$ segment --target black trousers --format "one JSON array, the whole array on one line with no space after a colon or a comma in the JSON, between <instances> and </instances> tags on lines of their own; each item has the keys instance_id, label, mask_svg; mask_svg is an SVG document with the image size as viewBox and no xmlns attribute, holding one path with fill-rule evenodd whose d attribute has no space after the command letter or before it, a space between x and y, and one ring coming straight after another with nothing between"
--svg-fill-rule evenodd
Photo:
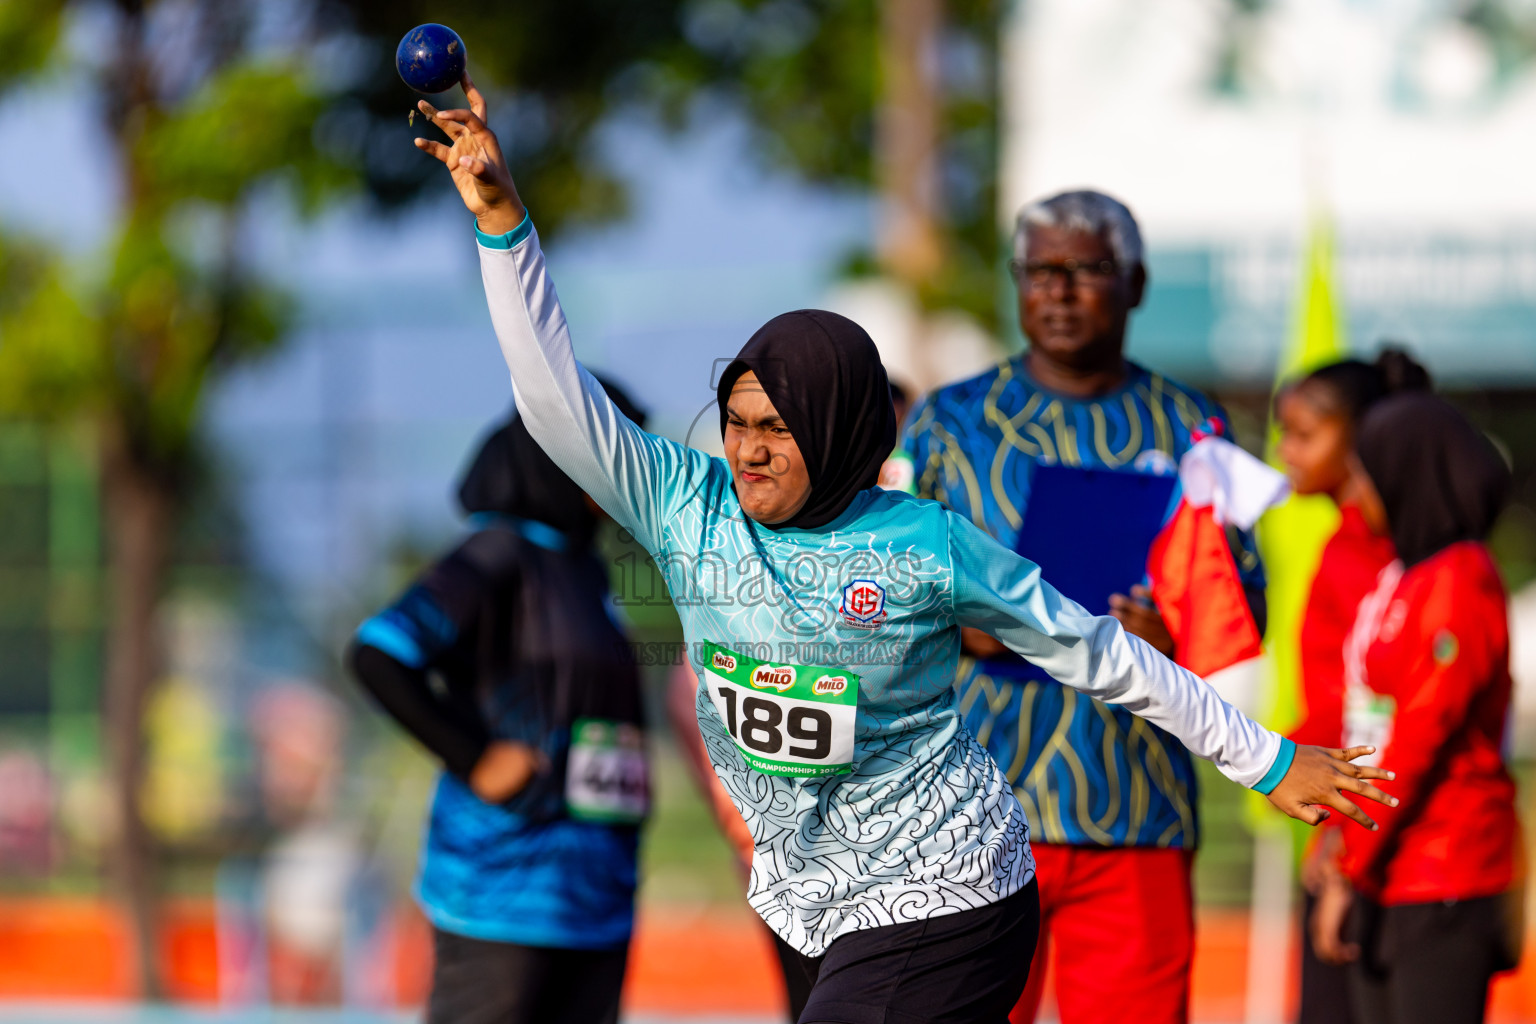
<instances>
[{"instance_id":1,"label":"black trousers","mask_svg":"<svg viewBox=\"0 0 1536 1024\"><path fill-rule=\"evenodd\" d=\"M803 993L805 1001L797 1016L798 1024L1007 1024L1008 1014L1024 990L1040 926L1038 888L1033 880L1023 890L990 906L933 918L853 932L836 939L822 957L807 957L781 944L780 953L792 1002Z\"/></svg>"},{"instance_id":2,"label":"black trousers","mask_svg":"<svg viewBox=\"0 0 1536 1024\"><path fill-rule=\"evenodd\" d=\"M805 969L802 961L806 959L780 937L765 926L774 944L784 982L789 1010L789 1021L794 1024L798 1021L809 999L814 978Z\"/></svg>"},{"instance_id":3,"label":"black trousers","mask_svg":"<svg viewBox=\"0 0 1536 1024\"><path fill-rule=\"evenodd\" d=\"M1311 893L1305 893L1301 924L1302 954L1298 1024L1354 1024L1350 990L1351 966L1327 964L1318 958L1312 944L1309 924L1317 900Z\"/></svg>"},{"instance_id":4,"label":"black trousers","mask_svg":"<svg viewBox=\"0 0 1536 1024\"><path fill-rule=\"evenodd\" d=\"M1513 966L1519 952L1512 949L1506 917L1507 898L1499 896L1466 900L1382 907L1358 900L1353 923L1362 955L1349 974L1354 1020L1360 1024L1481 1024L1485 1018L1489 985L1495 973Z\"/></svg>"},{"instance_id":5,"label":"black trousers","mask_svg":"<svg viewBox=\"0 0 1536 1024\"><path fill-rule=\"evenodd\" d=\"M427 1024L613 1024L617 1023L628 949L597 951L553 949L478 940L434 929L435 967L426 1016Z\"/></svg>"}]
</instances>

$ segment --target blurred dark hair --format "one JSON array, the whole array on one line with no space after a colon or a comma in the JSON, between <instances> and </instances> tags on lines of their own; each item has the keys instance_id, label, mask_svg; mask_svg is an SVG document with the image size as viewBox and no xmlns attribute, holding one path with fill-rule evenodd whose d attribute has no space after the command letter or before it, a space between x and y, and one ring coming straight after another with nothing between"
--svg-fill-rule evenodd
<instances>
[{"instance_id":1,"label":"blurred dark hair","mask_svg":"<svg viewBox=\"0 0 1536 1024\"><path fill-rule=\"evenodd\" d=\"M1356 448L1360 461L1380 497L1399 558L1410 568L1458 541L1484 541L1509 497L1511 469L1492 441L1445 400L1424 393L1396 395L1375 405L1359 425Z\"/></svg>"},{"instance_id":2,"label":"blurred dark hair","mask_svg":"<svg viewBox=\"0 0 1536 1024\"><path fill-rule=\"evenodd\" d=\"M522 418L517 413L493 430L484 440L461 481L458 496L465 513L497 513L542 522L565 532L583 546L590 541L598 522L587 507L582 490L555 463L532 436ZM601 377L596 378L621 414L643 427L647 415L620 386Z\"/></svg>"},{"instance_id":3,"label":"blurred dark hair","mask_svg":"<svg viewBox=\"0 0 1536 1024\"><path fill-rule=\"evenodd\" d=\"M1432 380L1426 368L1414 359L1403 347L1389 343L1382 347L1373 363L1351 358L1323 366L1285 386L1279 394L1304 391L1329 414L1342 416L1356 424L1374 404L1391 395L1432 391Z\"/></svg>"}]
</instances>

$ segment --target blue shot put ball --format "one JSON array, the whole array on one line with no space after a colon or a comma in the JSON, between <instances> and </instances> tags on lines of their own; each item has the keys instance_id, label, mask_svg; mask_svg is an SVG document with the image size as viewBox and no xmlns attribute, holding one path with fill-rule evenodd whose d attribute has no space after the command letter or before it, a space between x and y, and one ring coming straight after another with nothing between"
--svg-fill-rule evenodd
<instances>
[{"instance_id":1,"label":"blue shot put ball","mask_svg":"<svg viewBox=\"0 0 1536 1024\"><path fill-rule=\"evenodd\" d=\"M419 93L434 94L443 92L460 82L466 68L466 49L460 36L450 28L440 24L430 23L415 27L403 37L397 49L397 69L403 81L411 88Z\"/></svg>"}]
</instances>

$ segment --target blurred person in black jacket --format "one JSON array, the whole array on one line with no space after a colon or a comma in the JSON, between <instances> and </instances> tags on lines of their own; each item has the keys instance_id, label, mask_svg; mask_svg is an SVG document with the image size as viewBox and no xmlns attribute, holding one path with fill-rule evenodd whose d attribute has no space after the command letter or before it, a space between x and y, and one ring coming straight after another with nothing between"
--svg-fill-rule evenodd
<instances>
[{"instance_id":1,"label":"blurred person in black jacket","mask_svg":"<svg viewBox=\"0 0 1536 1024\"><path fill-rule=\"evenodd\" d=\"M416 883L416 896L433 927L436 957L428 1024L615 1022L633 922L639 828L649 802L638 667L612 612L607 572L591 546L602 512L540 449L516 415L487 438L460 486L459 498L476 532L422 574L399 599L358 628L349 659L357 678L387 712L442 763ZM644 416L620 390L604 384L622 411L640 424Z\"/></svg>"}]
</instances>

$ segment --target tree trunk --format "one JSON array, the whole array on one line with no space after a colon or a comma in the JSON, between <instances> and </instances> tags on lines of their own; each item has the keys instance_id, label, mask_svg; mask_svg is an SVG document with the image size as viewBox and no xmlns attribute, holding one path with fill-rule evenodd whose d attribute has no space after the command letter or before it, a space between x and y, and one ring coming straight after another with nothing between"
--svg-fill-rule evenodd
<instances>
[{"instance_id":1,"label":"tree trunk","mask_svg":"<svg viewBox=\"0 0 1536 1024\"><path fill-rule=\"evenodd\" d=\"M882 205L878 244L879 261L886 271L910 288L919 288L942 269L943 247L939 223L940 146L942 93L939 77L939 46L943 23L943 0L886 0L881 4L880 43L882 86L876 129L876 174Z\"/></svg>"},{"instance_id":2,"label":"tree trunk","mask_svg":"<svg viewBox=\"0 0 1536 1024\"><path fill-rule=\"evenodd\" d=\"M145 764L144 711L161 666L158 607L165 581L176 508L174 490L133 452L120 424L110 424L104 432L102 495L108 558L109 629L107 639L104 720L111 776L109 782L115 842L109 849L109 877L131 924L136 970L143 998L156 999L164 993L157 967L159 950L157 866L153 838L147 827L141 804Z\"/></svg>"}]
</instances>

